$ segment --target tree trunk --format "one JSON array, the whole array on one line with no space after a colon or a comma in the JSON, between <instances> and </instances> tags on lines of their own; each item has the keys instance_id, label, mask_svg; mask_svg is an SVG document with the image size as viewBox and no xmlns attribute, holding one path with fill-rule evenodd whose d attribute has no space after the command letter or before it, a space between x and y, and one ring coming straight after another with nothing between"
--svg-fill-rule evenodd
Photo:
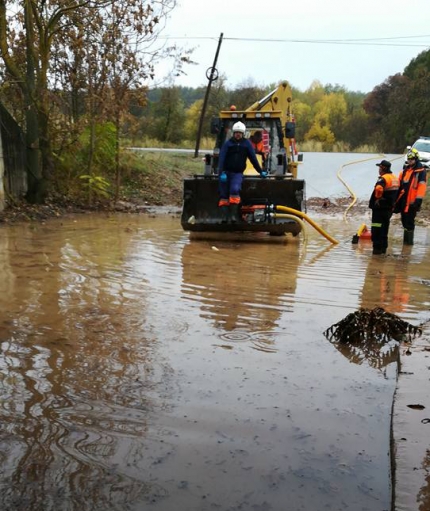
<instances>
[{"instance_id":1,"label":"tree trunk","mask_svg":"<svg viewBox=\"0 0 430 511\"><path fill-rule=\"evenodd\" d=\"M93 200L93 188L92 190L93 184L92 180L93 174L93 165L95 146L96 142L95 121L94 116L91 116L90 123L90 133L89 148L88 161L87 172L89 177L88 180L88 203L91 207Z\"/></svg>"},{"instance_id":2,"label":"tree trunk","mask_svg":"<svg viewBox=\"0 0 430 511\"><path fill-rule=\"evenodd\" d=\"M116 182L115 199L118 200L119 198L121 182L121 174L119 162L120 148L120 120L117 114L115 124L116 124L115 143L115 162L116 178Z\"/></svg>"},{"instance_id":3,"label":"tree trunk","mask_svg":"<svg viewBox=\"0 0 430 511\"><path fill-rule=\"evenodd\" d=\"M39 146L39 124L37 108L35 100L35 69L33 52L34 42L31 7L28 0L25 3L26 48L26 58L27 56L26 71L27 87L25 96L26 102L26 157L28 188L26 198L30 203L40 204L44 202L46 192L45 185L42 175L40 163Z\"/></svg>"}]
</instances>

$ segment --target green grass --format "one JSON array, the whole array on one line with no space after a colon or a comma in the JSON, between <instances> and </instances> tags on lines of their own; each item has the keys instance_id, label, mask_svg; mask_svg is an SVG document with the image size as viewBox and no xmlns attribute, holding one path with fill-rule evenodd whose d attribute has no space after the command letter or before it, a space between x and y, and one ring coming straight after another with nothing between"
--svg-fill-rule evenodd
<instances>
[{"instance_id":1,"label":"green grass","mask_svg":"<svg viewBox=\"0 0 430 511\"><path fill-rule=\"evenodd\" d=\"M305 141L298 144L298 148L299 152L325 152L348 153L379 153L378 148L373 145L363 145L352 150L349 144L342 142L338 142L327 148L325 146L322 142L311 140L313 141Z\"/></svg>"},{"instance_id":2,"label":"green grass","mask_svg":"<svg viewBox=\"0 0 430 511\"><path fill-rule=\"evenodd\" d=\"M195 174L202 174L204 170L202 156L195 158L193 154L187 153L137 152L126 150L121 158L122 178L121 196L122 200L132 199L155 205L178 205L182 204L183 184L183 178Z\"/></svg>"},{"instance_id":3,"label":"green grass","mask_svg":"<svg viewBox=\"0 0 430 511\"><path fill-rule=\"evenodd\" d=\"M123 139L121 143L123 148L130 147L153 148L186 149L190 149L194 150L196 146L196 140L184 140L179 144L175 144L164 142L160 142L159 140L147 137L142 138L144 139L139 140L135 140ZM199 147L202 150L213 150L215 143L215 138L211 137L203 137L200 142Z\"/></svg>"}]
</instances>

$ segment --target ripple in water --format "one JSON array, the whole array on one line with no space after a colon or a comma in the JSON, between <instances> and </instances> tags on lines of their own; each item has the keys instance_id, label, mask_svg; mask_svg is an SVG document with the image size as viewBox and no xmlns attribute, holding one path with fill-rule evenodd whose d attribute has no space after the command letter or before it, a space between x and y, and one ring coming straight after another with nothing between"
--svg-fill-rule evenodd
<instances>
[{"instance_id":1,"label":"ripple in water","mask_svg":"<svg viewBox=\"0 0 430 511\"><path fill-rule=\"evenodd\" d=\"M275 353L279 351L275 344L280 342L281 338L286 336L285 332L271 331L259 331L251 333L240 331L236 331L232 332L226 332L219 336L224 343L222 344L217 344L216 346L226 349L233 349L234 344L241 343L249 343L251 348L260 351L267 353Z\"/></svg>"}]
</instances>

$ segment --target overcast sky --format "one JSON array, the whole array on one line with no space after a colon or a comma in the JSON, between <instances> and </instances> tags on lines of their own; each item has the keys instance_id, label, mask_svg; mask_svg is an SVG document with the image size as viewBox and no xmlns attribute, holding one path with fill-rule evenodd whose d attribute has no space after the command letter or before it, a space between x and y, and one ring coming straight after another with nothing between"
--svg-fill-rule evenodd
<instances>
[{"instance_id":1,"label":"overcast sky","mask_svg":"<svg viewBox=\"0 0 430 511\"><path fill-rule=\"evenodd\" d=\"M176 79L174 84L195 87L207 84L206 70L212 66L221 32L223 36L217 67L219 73L227 77L227 87L232 88L249 80L258 85L266 85L286 79L295 87L305 91L315 79L324 84L339 84L352 91L369 92L389 76L403 71L406 65L421 52L430 48L430 0L261 0L178 0L178 5L171 14L162 35L169 36L168 42L187 48L196 48L192 57L197 65L185 67L187 75ZM332 40L337 43L316 42ZM159 67L160 73L167 70Z\"/></svg>"}]
</instances>

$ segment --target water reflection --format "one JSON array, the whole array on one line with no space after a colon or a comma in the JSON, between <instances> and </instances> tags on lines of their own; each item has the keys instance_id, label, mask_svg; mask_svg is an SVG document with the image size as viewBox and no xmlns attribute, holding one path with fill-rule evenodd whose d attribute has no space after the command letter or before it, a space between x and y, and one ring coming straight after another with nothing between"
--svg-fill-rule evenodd
<instances>
[{"instance_id":1,"label":"water reflection","mask_svg":"<svg viewBox=\"0 0 430 511\"><path fill-rule=\"evenodd\" d=\"M383 307L386 310L394 314L400 315L407 311L410 298L409 269L409 260L401 256L384 257L379 260L375 260L375 258L369 258L361 298L362 307L371 309L377 306Z\"/></svg>"},{"instance_id":2,"label":"water reflection","mask_svg":"<svg viewBox=\"0 0 430 511\"><path fill-rule=\"evenodd\" d=\"M392 247L389 254L385 257L372 257L371 252L371 242L361 242L353 248L359 257L363 256L367 258L364 280L360 295L359 307L370 309L381 307L387 311L418 326L419 322L416 321L417 306L421 309L423 305L428 299L422 281L418 282L416 277L417 273L422 274L425 264L421 261L425 255L425 249L415 246L413 251L410 246ZM331 341L338 351L348 358L352 363L361 364L365 362L374 368L383 371L385 375L387 367L393 364L398 365L399 349L399 340L393 340L387 343L380 342L376 339L364 339L358 344L342 343Z\"/></svg>"},{"instance_id":3,"label":"water reflection","mask_svg":"<svg viewBox=\"0 0 430 511\"><path fill-rule=\"evenodd\" d=\"M426 320L426 317L422 313L430 302L428 292L425 288L425 279L429 272L428 251L428 245L425 241L427 230L417 229L417 243L413 246L405 246L401 244L402 231L399 227L392 234L391 244L386 257L370 257L370 244L365 242L356 246L357 253L368 257L364 283L361 293L361 306L365 308L373 308L379 305L389 312L396 314L406 320L417 324L417 313Z\"/></svg>"},{"instance_id":4,"label":"water reflection","mask_svg":"<svg viewBox=\"0 0 430 511\"><path fill-rule=\"evenodd\" d=\"M28 228L18 230L15 238L2 237L1 261L5 276L1 280L0 296L2 301L0 371L2 390L0 442L2 457L0 493L1 509L9 511L28 509L32 511L126 509L132 502L156 498L165 492L159 485L149 483L136 468L135 461L145 456L145 442L150 414L167 405L159 394L154 401L154 389L158 388L167 397L172 368L156 357L156 340L141 319L128 315L138 294L144 307L146 294L133 288L133 283L128 277L130 266L123 262L125 253L132 252L130 234L118 228L108 236L100 229L74 236L67 230L56 231L40 226L39 230ZM116 242L111 244L112 233Z\"/></svg>"},{"instance_id":5,"label":"water reflection","mask_svg":"<svg viewBox=\"0 0 430 511\"><path fill-rule=\"evenodd\" d=\"M387 343L382 343L375 339L363 339L360 343L356 344L350 343L344 343L332 340L331 342L342 355L349 359L352 363L359 364L366 362L369 366L379 370L383 370L392 363L398 363L398 355L399 357L398 344L396 341L391 341Z\"/></svg>"},{"instance_id":6,"label":"water reflection","mask_svg":"<svg viewBox=\"0 0 430 511\"><path fill-rule=\"evenodd\" d=\"M291 238L283 246L266 236L268 241L261 240L257 245L238 241L229 243L214 239L210 241L194 240L185 245L182 252L182 294L184 299L198 304L200 316L210 321L215 327L223 332L221 339L226 342L251 342L254 346L270 352L274 348L274 339L279 331L279 320L284 313L293 311L300 250L298 240Z\"/></svg>"}]
</instances>

